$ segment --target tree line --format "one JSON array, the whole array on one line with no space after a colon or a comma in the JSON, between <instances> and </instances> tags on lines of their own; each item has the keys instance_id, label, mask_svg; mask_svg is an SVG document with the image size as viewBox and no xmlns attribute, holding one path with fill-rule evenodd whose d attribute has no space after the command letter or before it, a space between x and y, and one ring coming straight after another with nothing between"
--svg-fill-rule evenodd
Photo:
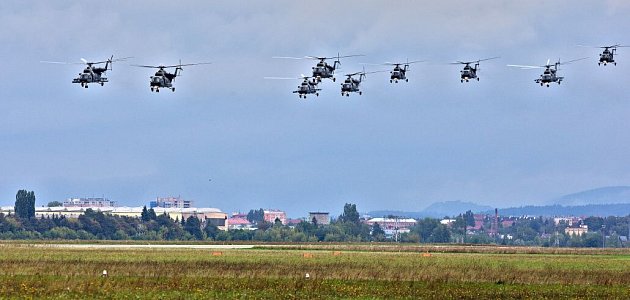
<instances>
[{"instance_id":1,"label":"tree line","mask_svg":"<svg viewBox=\"0 0 630 300\"><path fill-rule=\"evenodd\" d=\"M326 225L318 224L307 219L294 226L283 225L279 222L264 222L262 209L250 211L247 217L256 226L255 230L244 229L224 231L212 224L193 216L181 220L172 218L166 214L157 215L153 209L144 207L140 218L113 215L88 209L79 218L68 218L61 216L35 218L35 195L33 191L20 190L16 195L15 213L10 215L0 214L0 239L134 240L198 240L276 242L386 242L393 241L405 243L453 243L519 245L553 247L626 247L620 236L627 235L630 217L588 217L576 225L586 225L593 230L579 236L571 236L564 233L564 229L569 225L563 222L555 224L553 219L540 217L536 218L515 218L510 226L503 227L501 222L495 235L490 235L486 232L471 232L470 228L475 225L474 214L469 211L456 216L451 224L441 224L439 219L429 218L419 219L409 231L392 237L386 235L384 229L377 223L371 226L362 221L356 205L348 203L344 205L343 213ZM491 218L487 217L484 221L484 228L490 228Z\"/></svg>"}]
</instances>

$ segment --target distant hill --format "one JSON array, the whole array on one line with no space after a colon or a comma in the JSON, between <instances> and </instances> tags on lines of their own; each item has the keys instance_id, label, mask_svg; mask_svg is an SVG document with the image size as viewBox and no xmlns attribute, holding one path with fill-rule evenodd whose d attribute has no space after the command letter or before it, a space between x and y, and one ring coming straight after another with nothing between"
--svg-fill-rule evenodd
<instances>
[{"instance_id":1,"label":"distant hill","mask_svg":"<svg viewBox=\"0 0 630 300\"><path fill-rule=\"evenodd\" d=\"M395 216L407 218L420 219L427 217L426 215L425 215L421 212L414 212L398 211L384 210L381 210L377 211L371 211L367 213L369 216L374 217L380 217Z\"/></svg>"},{"instance_id":2,"label":"distant hill","mask_svg":"<svg viewBox=\"0 0 630 300\"><path fill-rule=\"evenodd\" d=\"M478 204L470 202L456 201L446 201L444 202L440 202L434 203L422 211L425 215L433 217L455 216L465 212L469 210L473 212L480 212L494 209L492 207Z\"/></svg>"},{"instance_id":3,"label":"distant hill","mask_svg":"<svg viewBox=\"0 0 630 300\"><path fill-rule=\"evenodd\" d=\"M430 206L419 212L391 211L387 210L367 212L371 217L381 217L391 215L418 219L428 217L437 218L441 218L445 216L456 216L469 210L476 212L480 212L494 209L489 206L479 205L471 202L453 201L448 201L444 202L439 202L431 204Z\"/></svg>"},{"instance_id":4,"label":"distant hill","mask_svg":"<svg viewBox=\"0 0 630 300\"><path fill-rule=\"evenodd\" d=\"M571 194L560 197L551 201L551 204L567 206L581 206L588 205L609 204L630 203L630 186L613 186L609 187L603 187Z\"/></svg>"},{"instance_id":5,"label":"distant hill","mask_svg":"<svg viewBox=\"0 0 630 300\"><path fill-rule=\"evenodd\" d=\"M610 216L625 216L630 215L630 203L621 203L619 204L596 204L576 206L549 205L545 206L528 206L507 208L499 209L498 211L500 216L572 216L599 216L603 217ZM483 213L494 214L494 210L488 210Z\"/></svg>"}]
</instances>

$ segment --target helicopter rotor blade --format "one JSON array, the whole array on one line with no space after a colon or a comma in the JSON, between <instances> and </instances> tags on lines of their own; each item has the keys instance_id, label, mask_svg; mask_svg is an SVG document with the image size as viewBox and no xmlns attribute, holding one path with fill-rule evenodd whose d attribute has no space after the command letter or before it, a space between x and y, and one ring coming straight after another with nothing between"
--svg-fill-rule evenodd
<instances>
[{"instance_id":1,"label":"helicopter rotor blade","mask_svg":"<svg viewBox=\"0 0 630 300\"><path fill-rule=\"evenodd\" d=\"M307 59L304 57L296 57L280 56L275 56L271 58L278 59L289 59L300 60Z\"/></svg>"},{"instance_id":2,"label":"helicopter rotor blade","mask_svg":"<svg viewBox=\"0 0 630 300\"><path fill-rule=\"evenodd\" d=\"M264 77L264 79L279 80L290 80L303 79L301 78L282 77Z\"/></svg>"},{"instance_id":3,"label":"helicopter rotor blade","mask_svg":"<svg viewBox=\"0 0 630 300\"><path fill-rule=\"evenodd\" d=\"M130 65L131 66L137 67L150 68L165 68L164 66L160 66L144 65L132 65L134 64Z\"/></svg>"},{"instance_id":4,"label":"helicopter rotor blade","mask_svg":"<svg viewBox=\"0 0 630 300\"><path fill-rule=\"evenodd\" d=\"M561 65L563 65L578 61L588 59L588 57L584 57L582 58L576 59L568 61L567 61L560 63L560 60L558 60L558 64Z\"/></svg>"},{"instance_id":5,"label":"helicopter rotor blade","mask_svg":"<svg viewBox=\"0 0 630 300\"><path fill-rule=\"evenodd\" d=\"M335 59L339 60L341 58L355 57L366 56L362 54L354 54L356 55L335 56L331 57L327 57L309 56L305 56L305 58L312 59L322 60Z\"/></svg>"},{"instance_id":6,"label":"helicopter rotor blade","mask_svg":"<svg viewBox=\"0 0 630 300\"><path fill-rule=\"evenodd\" d=\"M196 63L182 64L167 66L162 66L165 68L181 67L184 66L203 65L212 64L211 62L203 62L201 63Z\"/></svg>"},{"instance_id":7,"label":"helicopter rotor blade","mask_svg":"<svg viewBox=\"0 0 630 300\"><path fill-rule=\"evenodd\" d=\"M537 66L521 65L517 65L509 64L506 66L510 67L514 67L522 69L539 69L546 68L543 66Z\"/></svg>"},{"instance_id":8,"label":"helicopter rotor blade","mask_svg":"<svg viewBox=\"0 0 630 300\"><path fill-rule=\"evenodd\" d=\"M497 56L498 57L494 57L482 59L476 61L477 63L483 61L491 60L501 58Z\"/></svg>"}]
</instances>

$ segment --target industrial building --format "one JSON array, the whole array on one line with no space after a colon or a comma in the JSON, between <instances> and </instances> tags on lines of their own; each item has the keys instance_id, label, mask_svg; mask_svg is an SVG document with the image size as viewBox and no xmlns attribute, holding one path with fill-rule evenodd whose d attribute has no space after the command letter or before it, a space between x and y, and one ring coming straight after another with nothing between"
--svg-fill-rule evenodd
<instances>
[{"instance_id":1,"label":"industrial building","mask_svg":"<svg viewBox=\"0 0 630 300\"><path fill-rule=\"evenodd\" d=\"M271 209L269 210L264 210L264 213L263 220L267 222L274 223L277 218L283 225L287 224L287 217L285 212L279 210Z\"/></svg>"},{"instance_id":2,"label":"industrial building","mask_svg":"<svg viewBox=\"0 0 630 300\"><path fill-rule=\"evenodd\" d=\"M35 215L37 218L58 216L57 217L63 216L67 218L77 218L85 212L85 210L90 209L112 215L117 216L123 216L140 218L143 207L35 207ZM227 230L227 214L216 208L160 208L158 207L153 209L157 215L165 214L169 215L171 219L177 219L179 220L194 216L198 218L203 222L215 225L221 230ZM0 213L7 214L14 214L14 206L9 207L0 207Z\"/></svg>"},{"instance_id":3,"label":"industrial building","mask_svg":"<svg viewBox=\"0 0 630 300\"><path fill-rule=\"evenodd\" d=\"M117 207L117 202L108 199L103 197L92 197L90 198L70 198L66 199L63 203L63 207Z\"/></svg>"},{"instance_id":4,"label":"industrial building","mask_svg":"<svg viewBox=\"0 0 630 300\"><path fill-rule=\"evenodd\" d=\"M191 200L186 200L181 198L181 196L176 197L157 197L155 201L150 201L149 206L151 208L190 208L194 207L194 202Z\"/></svg>"},{"instance_id":5,"label":"industrial building","mask_svg":"<svg viewBox=\"0 0 630 300\"><path fill-rule=\"evenodd\" d=\"M315 223L319 225L326 225L330 224L330 221L329 212L309 212L309 221Z\"/></svg>"}]
</instances>

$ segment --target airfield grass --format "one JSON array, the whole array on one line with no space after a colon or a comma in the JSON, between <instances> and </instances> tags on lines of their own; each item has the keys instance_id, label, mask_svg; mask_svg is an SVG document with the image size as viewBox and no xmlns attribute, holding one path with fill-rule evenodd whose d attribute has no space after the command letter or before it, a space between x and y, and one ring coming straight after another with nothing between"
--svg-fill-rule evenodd
<instances>
[{"instance_id":1,"label":"airfield grass","mask_svg":"<svg viewBox=\"0 0 630 300\"><path fill-rule=\"evenodd\" d=\"M384 299L484 299L489 298L570 299L630 299L630 252L616 252L593 254L565 254L493 253L486 249L481 253L443 253L376 251L367 246L344 251L332 251L325 248L283 249L219 250L195 249L82 249L35 247L24 244L0 244L0 298L33 298L84 299L88 298L201 299L215 298L238 299L323 299L335 298ZM109 272L109 277L100 277L104 268Z\"/></svg>"}]
</instances>

